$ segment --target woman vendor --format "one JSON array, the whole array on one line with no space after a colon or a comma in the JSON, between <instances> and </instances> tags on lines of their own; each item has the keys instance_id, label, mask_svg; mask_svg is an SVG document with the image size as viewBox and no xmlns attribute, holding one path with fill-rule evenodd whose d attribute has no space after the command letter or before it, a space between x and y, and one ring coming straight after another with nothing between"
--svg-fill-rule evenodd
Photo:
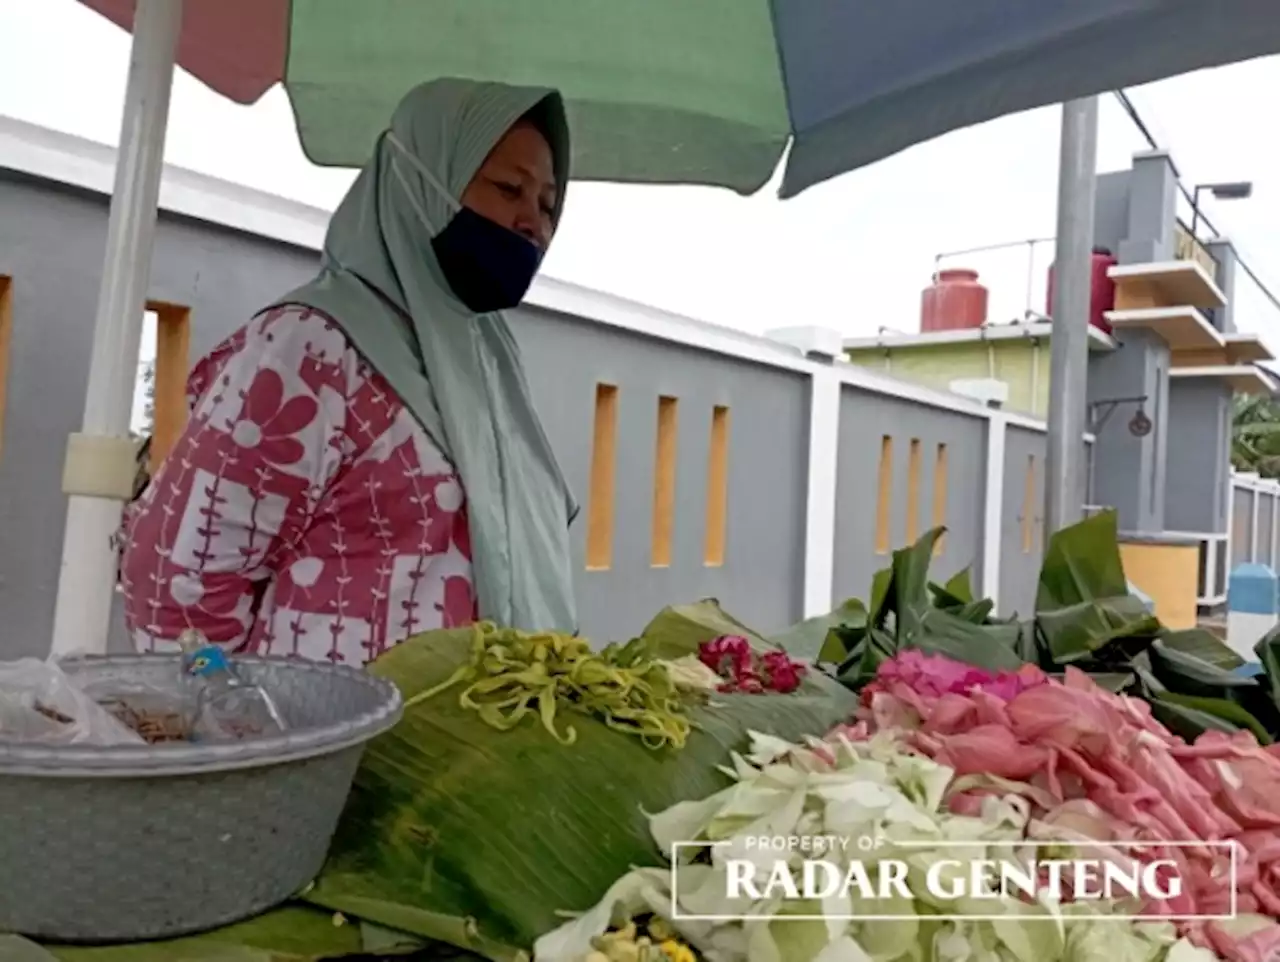
<instances>
[{"instance_id":1,"label":"woman vendor","mask_svg":"<svg viewBox=\"0 0 1280 962\"><path fill-rule=\"evenodd\" d=\"M288 655L360 665L414 633L489 619L514 628L576 630L568 527L577 510L532 403L517 344L503 312L522 302L559 223L568 178L569 138L562 99L555 91L449 79L424 84L407 95L330 223L319 276L262 311L196 365L189 382L191 414L187 428L125 519L121 581L129 630L144 651L172 643L189 627L236 651Z\"/></svg>"}]
</instances>

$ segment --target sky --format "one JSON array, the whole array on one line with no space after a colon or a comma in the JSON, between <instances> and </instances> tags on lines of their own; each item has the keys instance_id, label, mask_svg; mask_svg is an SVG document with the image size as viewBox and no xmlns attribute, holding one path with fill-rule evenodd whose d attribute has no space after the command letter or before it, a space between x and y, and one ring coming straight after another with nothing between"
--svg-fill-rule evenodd
<instances>
[{"instance_id":1,"label":"sky","mask_svg":"<svg viewBox=\"0 0 1280 962\"><path fill-rule=\"evenodd\" d=\"M920 292L929 282L938 253L1054 235L1059 109L1051 106L946 135L781 202L768 189L750 199L715 189L574 184L544 271L559 278L751 333L804 324L826 326L851 337L918 330ZM1160 144L1170 148L1187 184L1251 179L1255 191L1248 201L1202 201L1202 208L1275 292L1280 291L1280 127L1265 119L1273 92L1280 88L1280 56L1186 75L1129 91ZM129 50L129 36L73 0L0 0L0 34L6 41L0 64L0 113L106 143L117 143ZM235 106L180 72L174 86L166 158L169 163L331 209L354 177L351 171L314 168L300 152L285 92L276 88L254 107ZM991 289L991 321L1020 319L1026 307L1044 310L1044 280L1053 245L1037 248L1029 295L1027 247L945 261L977 269ZM1112 97L1102 98L1099 171L1125 169L1146 143ZM1238 326L1263 335L1280 350L1280 313L1243 279L1235 299Z\"/></svg>"}]
</instances>

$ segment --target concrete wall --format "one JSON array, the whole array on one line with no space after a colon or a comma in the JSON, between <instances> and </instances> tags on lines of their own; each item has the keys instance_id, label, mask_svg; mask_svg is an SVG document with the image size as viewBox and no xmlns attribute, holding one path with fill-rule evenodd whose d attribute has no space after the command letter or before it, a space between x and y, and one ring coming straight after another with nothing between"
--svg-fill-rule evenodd
<instances>
[{"instance_id":1,"label":"concrete wall","mask_svg":"<svg viewBox=\"0 0 1280 962\"><path fill-rule=\"evenodd\" d=\"M0 171L0 275L11 278L12 316L0 480L0 539L9 549L0 553L0 620L6 626L0 640L0 655L43 653L49 644L65 517L65 499L58 490L67 433L80 429L107 220L106 197ZM200 357L275 297L315 272L317 253L165 213L158 227L149 297L191 307L191 358ZM115 619L115 643L124 644L124 631L119 618Z\"/></svg>"},{"instance_id":2,"label":"concrete wall","mask_svg":"<svg viewBox=\"0 0 1280 962\"><path fill-rule=\"evenodd\" d=\"M597 384L617 388L617 456L612 559L607 570L587 570L585 560L585 513L573 532L583 632L591 637L638 630L655 613L671 601L714 596L745 622L772 630L796 620L802 605L810 379L798 371L782 370L536 308L518 311L513 319L537 403L568 478L585 506L592 494L588 485ZM677 452L675 535L668 566L651 565L651 521L659 397L677 400ZM713 408L727 408L730 427L728 450L729 482L726 558L722 566L705 563L704 524Z\"/></svg>"},{"instance_id":3,"label":"concrete wall","mask_svg":"<svg viewBox=\"0 0 1280 962\"><path fill-rule=\"evenodd\" d=\"M1011 522L1001 526L1000 596L1007 612L1026 617L1032 614L1038 579L1039 563L1044 551L1044 520L1043 516L1046 442L1043 433L1012 426L1006 434L1003 464L1003 516Z\"/></svg>"},{"instance_id":4,"label":"concrete wall","mask_svg":"<svg viewBox=\"0 0 1280 962\"><path fill-rule=\"evenodd\" d=\"M944 525L949 530L934 561L936 577L944 579L969 566L975 575L981 575L983 556L983 527L987 418L976 414L965 414L845 385L841 393L835 522L834 592L837 598L865 597L875 572L889 564L891 551L911 544L933 527Z\"/></svg>"},{"instance_id":5,"label":"concrete wall","mask_svg":"<svg viewBox=\"0 0 1280 962\"><path fill-rule=\"evenodd\" d=\"M1091 403L1103 404L1119 399L1145 396L1144 409L1153 422L1153 430L1145 437L1135 437L1127 427L1135 411L1134 402L1119 403L1108 420L1095 431L1094 503L1117 509L1121 531L1154 532L1164 529L1165 477L1165 439L1169 426L1168 348L1153 335L1134 332L1125 335L1122 349L1090 357L1087 396Z\"/></svg>"},{"instance_id":6,"label":"concrete wall","mask_svg":"<svg viewBox=\"0 0 1280 962\"><path fill-rule=\"evenodd\" d=\"M541 277L514 320L536 399L559 457L584 506L601 494L590 490L589 468L600 384L617 391L617 447L613 542L607 563L586 570L584 510L573 537L584 632L598 639L628 637L665 604L714 597L754 627L772 632L850 596L866 597L873 571L887 564L889 553L940 522L950 529L935 562L938 578L972 565L976 590L997 599L999 612L1029 611L1040 559L1044 426L1035 420L832 359L841 352L838 335L826 356L807 357L794 347L701 323ZM0 601L0 659L48 652L66 506L59 484L66 435L80 428L114 157L109 150L44 131L37 137L6 120L0 128L0 267L13 296L0 478ZM315 268L325 213L181 171L167 171L149 297L188 308L193 361ZM650 545L659 398L674 399L677 411L676 534L668 563L654 566ZM724 556L709 559L705 547L712 417L728 425ZM1028 502L1025 464L1037 458ZM117 623L113 644L124 643Z\"/></svg>"},{"instance_id":7,"label":"concrete wall","mask_svg":"<svg viewBox=\"0 0 1280 962\"><path fill-rule=\"evenodd\" d=\"M1221 533L1227 531L1227 504L1221 494L1225 489L1230 469L1231 389L1215 379L1176 379L1170 382L1167 421L1175 428L1167 433L1165 505L1165 527L1173 531Z\"/></svg>"},{"instance_id":8,"label":"concrete wall","mask_svg":"<svg viewBox=\"0 0 1280 962\"><path fill-rule=\"evenodd\" d=\"M1129 230L1129 196L1132 171L1124 170L1099 175L1096 180L1094 243L1117 253Z\"/></svg>"}]
</instances>

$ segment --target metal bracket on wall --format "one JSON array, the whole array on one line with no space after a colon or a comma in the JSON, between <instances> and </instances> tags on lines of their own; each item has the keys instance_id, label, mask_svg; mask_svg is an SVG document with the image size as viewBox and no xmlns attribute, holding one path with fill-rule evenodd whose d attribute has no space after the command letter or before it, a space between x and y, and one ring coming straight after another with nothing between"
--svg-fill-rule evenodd
<instances>
[{"instance_id":1,"label":"metal bracket on wall","mask_svg":"<svg viewBox=\"0 0 1280 962\"><path fill-rule=\"evenodd\" d=\"M1130 423L1130 431L1140 438L1150 432L1151 423L1142 407L1148 399L1148 395L1102 399L1088 404L1088 415L1089 433L1096 435L1103 428L1117 407L1122 404L1134 404L1138 407Z\"/></svg>"}]
</instances>

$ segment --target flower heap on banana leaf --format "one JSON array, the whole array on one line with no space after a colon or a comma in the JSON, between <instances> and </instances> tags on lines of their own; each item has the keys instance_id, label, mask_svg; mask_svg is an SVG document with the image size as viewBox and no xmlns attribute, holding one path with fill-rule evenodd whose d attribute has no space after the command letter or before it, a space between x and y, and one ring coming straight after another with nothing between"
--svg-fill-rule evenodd
<instances>
[{"instance_id":1,"label":"flower heap on banana leaf","mask_svg":"<svg viewBox=\"0 0 1280 962\"><path fill-rule=\"evenodd\" d=\"M994 800L1023 799L1030 809L1029 833L1036 838L1188 843L1202 840L1239 843L1234 860L1229 846L1150 846L1147 856L1178 860L1185 890L1155 911L1182 916L1239 914L1237 919L1179 923L1187 938L1234 962L1271 962L1280 957L1280 925L1267 916L1280 916L1280 751L1259 745L1252 734L1209 731L1189 745L1154 720L1145 701L1104 691L1086 675L1069 667L1062 683L1028 665L1016 673L992 674L946 659L909 650L884 663L873 682L864 689L858 723L838 732L845 737L878 739L889 735L958 774L946 797L951 812L977 814Z\"/></svg>"},{"instance_id":2,"label":"flower heap on banana leaf","mask_svg":"<svg viewBox=\"0 0 1280 962\"><path fill-rule=\"evenodd\" d=\"M573 744L578 734L570 724L559 728L556 715L562 707L582 711L602 719L609 727L636 735L652 747L683 747L691 729L679 688L666 665L652 657L643 638L595 652L583 638L554 633L532 634L483 622L473 626L471 659L440 685L417 694L406 703L409 708L461 683L467 684L458 698L462 706L476 711L494 729L509 730L531 715L538 718L545 729L564 745Z\"/></svg>"},{"instance_id":3,"label":"flower heap on banana leaf","mask_svg":"<svg viewBox=\"0 0 1280 962\"><path fill-rule=\"evenodd\" d=\"M761 653L755 652L746 636L724 635L700 645L699 656L702 663L722 678L718 691L757 694L771 693L789 694L799 689L807 668L805 664L792 660L785 651L776 649Z\"/></svg>"},{"instance_id":4,"label":"flower heap on banana leaf","mask_svg":"<svg viewBox=\"0 0 1280 962\"><path fill-rule=\"evenodd\" d=\"M1017 798L985 797L975 814L949 812L946 801L955 777L950 769L900 745L891 732L858 743L839 734L801 747L753 732L751 754L733 759L734 785L708 798L676 805L651 819L652 834L665 852L676 842L708 842L703 857L669 867L637 869L620 878L596 907L544 936L535 944L535 962L583 962L611 943L607 933L625 928L634 918L658 919L708 962L1092 962L1104 958L1121 962L1211 962L1213 955L1181 938L1170 923L1131 921L1123 904L1097 901L1065 904L1043 899L947 897L925 883L929 867L941 860L989 858L998 861L1016 858L1028 828L1027 806ZM907 895L872 896L847 886L821 898L805 899L774 891L733 894L728 881L730 860L747 860L767 870L782 860L795 868L808 854L761 850L761 837L825 837L844 839L876 838L878 860L892 856L910 866ZM871 872L857 847L833 845L826 857Z\"/></svg>"}]
</instances>

